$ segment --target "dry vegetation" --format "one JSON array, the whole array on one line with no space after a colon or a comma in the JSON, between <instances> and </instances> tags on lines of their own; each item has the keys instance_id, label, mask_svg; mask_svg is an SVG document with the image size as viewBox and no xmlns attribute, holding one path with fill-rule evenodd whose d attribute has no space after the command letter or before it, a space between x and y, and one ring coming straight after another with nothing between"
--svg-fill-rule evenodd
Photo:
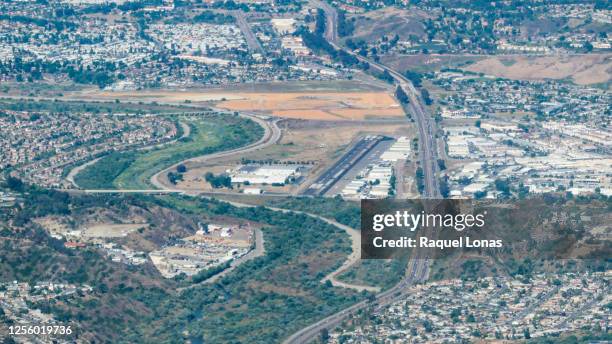
<instances>
[{"instance_id":1,"label":"dry vegetation","mask_svg":"<svg viewBox=\"0 0 612 344\"><path fill-rule=\"evenodd\" d=\"M417 55L387 55L382 57L381 59L383 63L397 70L402 71L410 70L420 72L431 72L446 68L463 68L476 62L484 58L481 56L470 55L426 54L419 54Z\"/></svg>"},{"instance_id":2,"label":"dry vegetation","mask_svg":"<svg viewBox=\"0 0 612 344\"><path fill-rule=\"evenodd\" d=\"M330 164L344 152L356 137L372 133L391 135L409 135L413 129L408 121L401 123L373 123L363 122L353 123L345 121L341 122L319 121L288 120L282 121L279 125L283 131L282 137L278 144L271 146L259 151L250 152L245 156L235 156L228 160L211 160L204 163L186 163L188 170L184 175L184 180L177 185L181 189L204 191L212 191L207 183L203 181L203 175L207 172L220 173L239 164L242 158L247 158L251 160L270 160L282 162L312 162L311 168L308 174L308 180L324 171ZM296 192L300 189L295 187L286 187L282 188L269 186L278 192ZM307 185L307 181L301 185Z\"/></svg>"},{"instance_id":3,"label":"dry vegetation","mask_svg":"<svg viewBox=\"0 0 612 344\"><path fill-rule=\"evenodd\" d=\"M515 79L537 80L546 79L572 79L575 83L584 85L606 83L610 82L612 74L612 56L609 54L592 54L590 55L560 56L530 57L526 56L502 57L492 57L478 62L466 68L468 70L506 78Z\"/></svg>"},{"instance_id":4,"label":"dry vegetation","mask_svg":"<svg viewBox=\"0 0 612 344\"><path fill-rule=\"evenodd\" d=\"M296 92L294 93L239 93L240 99L223 101L218 106L229 110L258 112L288 118L337 121L342 120L361 120L375 118L399 117L404 116L402 109L392 96L385 92Z\"/></svg>"},{"instance_id":5,"label":"dry vegetation","mask_svg":"<svg viewBox=\"0 0 612 344\"><path fill-rule=\"evenodd\" d=\"M146 91L122 91L118 92L110 91L94 92L94 98L127 100L134 101L154 101L166 103L182 103L186 101L197 102L202 102L221 101L225 99L243 99L238 93L218 91L209 92L205 91L166 91L148 90Z\"/></svg>"},{"instance_id":6,"label":"dry vegetation","mask_svg":"<svg viewBox=\"0 0 612 344\"><path fill-rule=\"evenodd\" d=\"M310 87L281 89L264 85L258 88L259 92L253 90L235 89L221 90L163 91L150 90L144 91L124 91L118 92L104 91L78 94L78 99L90 99L116 100L135 102L154 102L172 104L180 104L189 103L207 105L216 105L220 108L235 111L246 111L288 118L335 121L348 120L363 120L401 117L405 114L388 89L372 85L369 89L359 88L361 84L356 82L357 86L353 87L339 87L339 91Z\"/></svg>"},{"instance_id":7,"label":"dry vegetation","mask_svg":"<svg viewBox=\"0 0 612 344\"><path fill-rule=\"evenodd\" d=\"M365 14L356 15L356 31L353 36L354 41L362 39L368 41L376 40L385 35L393 35L398 34L402 40L408 39L411 35L419 37L425 33L422 22L424 18L427 18L427 14L420 10L415 10L411 11L398 9L393 7L386 7L382 9L368 12Z\"/></svg>"}]
</instances>

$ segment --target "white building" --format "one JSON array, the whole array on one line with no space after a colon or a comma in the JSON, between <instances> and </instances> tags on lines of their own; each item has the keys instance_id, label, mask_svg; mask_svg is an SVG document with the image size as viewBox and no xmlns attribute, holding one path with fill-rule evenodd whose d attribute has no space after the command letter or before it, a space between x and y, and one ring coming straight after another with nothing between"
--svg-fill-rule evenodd
<instances>
[{"instance_id":1,"label":"white building","mask_svg":"<svg viewBox=\"0 0 612 344\"><path fill-rule=\"evenodd\" d=\"M280 35L284 35L291 34L295 31L296 27L296 23L295 19L291 18L275 18L270 20L271 23L275 29Z\"/></svg>"},{"instance_id":2,"label":"white building","mask_svg":"<svg viewBox=\"0 0 612 344\"><path fill-rule=\"evenodd\" d=\"M409 157L411 150L411 144L410 140L406 137L400 137L390 148L381 155L380 159L384 161L388 161L395 162L399 160L406 159Z\"/></svg>"},{"instance_id":3,"label":"white building","mask_svg":"<svg viewBox=\"0 0 612 344\"><path fill-rule=\"evenodd\" d=\"M230 173L232 183L266 184L286 184L291 179L299 176L300 166L296 165L243 165Z\"/></svg>"}]
</instances>

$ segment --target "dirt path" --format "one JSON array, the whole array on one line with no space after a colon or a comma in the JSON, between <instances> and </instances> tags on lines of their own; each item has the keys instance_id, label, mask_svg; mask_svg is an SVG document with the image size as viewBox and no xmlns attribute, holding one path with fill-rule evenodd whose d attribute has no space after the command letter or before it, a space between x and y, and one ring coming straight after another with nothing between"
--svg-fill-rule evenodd
<instances>
[{"instance_id":1,"label":"dirt path","mask_svg":"<svg viewBox=\"0 0 612 344\"><path fill-rule=\"evenodd\" d=\"M378 287L346 283L338 280L338 277L360 260L361 239L361 235L360 231L348 226L339 223L335 221L312 214L308 214L323 221L342 229L350 236L352 244L352 252L341 266L323 278L321 282L330 281L333 286L347 288L362 291L364 290L372 292L380 292L382 288Z\"/></svg>"},{"instance_id":2,"label":"dirt path","mask_svg":"<svg viewBox=\"0 0 612 344\"><path fill-rule=\"evenodd\" d=\"M312 213L268 206L263 206L267 209L278 212L303 214L317 219L341 229L350 236L351 244L351 253L342 265L322 279L320 283L324 283L329 280L333 286L352 289L359 291L367 290L366 291L378 292L382 289L378 287L346 283L338 280L337 277L343 273L360 259L360 231L340 223L332 219L326 218ZM161 192L183 192L195 196L199 196L205 198L214 199L214 196L208 196L197 192L189 193L179 189L166 186L165 184L159 183L155 187L159 187ZM232 201L222 200L238 208L244 208L262 206ZM226 271L214 276L215 280L205 280L208 282L214 281L226 273ZM261 246L263 250L263 238L262 236ZM255 253L258 257L261 254Z\"/></svg>"},{"instance_id":3,"label":"dirt path","mask_svg":"<svg viewBox=\"0 0 612 344\"><path fill-rule=\"evenodd\" d=\"M189 161L205 161L211 159L241 154L261 149L270 145L275 144L280 140L281 132L277 125L276 121L269 121L253 115L241 114L243 116L255 121L263 127L265 132L262 138L258 141L250 145L232 150L205 155L185 160L177 163L157 173L151 177L150 182L159 190L142 190L142 192L152 193L159 192L181 193L189 190L181 190L172 185L161 182L159 176L180 164L183 164ZM340 267L326 276L321 280L322 284L329 280L333 286L353 289L359 291L366 290L376 292L380 291L379 287L351 284L339 281L337 277L357 262L360 258L360 231L342 224L334 220L311 213L271 207L265 207L271 210L287 213L293 212L303 214L318 219L343 230L349 235L351 242L351 253ZM260 232L259 239L256 234L256 249L242 258L235 260L232 264L230 268L212 277L205 282L209 283L212 282L230 272L234 268L243 262L264 254L264 246L263 236ZM237 207L255 207L255 205L230 201L225 201ZM108 190L108 192L132 192L135 190ZM101 191L99 190L87 190L91 192ZM188 129L184 128L184 132L188 133ZM203 198L208 196L199 195Z\"/></svg>"},{"instance_id":4,"label":"dirt path","mask_svg":"<svg viewBox=\"0 0 612 344\"><path fill-rule=\"evenodd\" d=\"M286 213L294 213L306 215L315 218L345 231L349 236L351 240L351 246L352 252L341 266L326 276L321 281L322 284L329 280L333 286L352 289L359 291L367 290L365 291L379 292L381 289L377 287L346 283L340 281L336 278L360 260L360 255L361 244L360 237L360 231L340 223L332 219L326 218L312 213L281 208L265 206L264 207L270 210ZM256 207L256 205L247 204L233 201L225 201L236 207Z\"/></svg>"}]
</instances>

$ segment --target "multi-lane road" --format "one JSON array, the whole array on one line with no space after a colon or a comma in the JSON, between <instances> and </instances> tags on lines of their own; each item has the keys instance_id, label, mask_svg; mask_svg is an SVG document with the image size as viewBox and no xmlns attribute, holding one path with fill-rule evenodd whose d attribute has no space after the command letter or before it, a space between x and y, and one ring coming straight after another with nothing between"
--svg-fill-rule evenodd
<instances>
[{"instance_id":1,"label":"multi-lane road","mask_svg":"<svg viewBox=\"0 0 612 344\"><path fill-rule=\"evenodd\" d=\"M326 25L325 36L326 40L332 43L337 42L338 35L337 30L338 14L335 8L328 3L324 0L309 0L311 6L321 9L325 12L326 18Z\"/></svg>"},{"instance_id":2,"label":"multi-lane road","mask_svg":"<svg viewBox=\"0 0 612 344\"><path fill-rule=\"evenodd\" d=\"M261 44L252 31L250 26L245 17L243 11L239 10L229 12L236 18L236 23L242 32L246 40L248 46L251 52L256 53L264 54L264 50Z\"/></svg>"},{"instance_id":3,"label":"multi-lane road","mask_svg":"<svg viewBox=\"0 0 612 344\"><path fill-rule=\"evenodd\" d=\"M397 83L410 98L410 102L406 107L413 117L417 126L419 139L420 163L423 170L424 180L424 198L434 199L441 198L437 176L438 169L437 158L437 147L435 137L435 124L424 105L422 97L411 81L398 72L386 66L354 53L345 49L337 43L337 11L324 1L310 0L311 4L325 11L327 21L325 37L337 49L342 49L358 58L361 62L367 62L371 68L389 72ZM413 284L425 281L429 276L430 260L421 252L415 249L409 261L405 277L393 287L376 295L373 305L368 301L362 301L329 316L295 333L284 341L284 344L301 344L311 342L317 338L324 329L333 329L351 316L368 307L380 308L390 304L410 292L410 288Z\"/></svg>"},{"instance_id":4,"label":"multi-lane road","mask_svg":"<svg viewBox=\"0 0 612 344\"><path fill-rule=\"evenodd\" d=\"M435 142L435 124L424 105L421 95L411 82L400 73L386 66L356 54L341 47L337 42L337 11L326 2L317 0L310 0L311 4L324 10L326 14L326 39L337 49L342 49L369 64L371 68L389 72L397 83L410 98L410 103L406 107L413 117L418 130L419 141L420 161L424 176L424 198L441 198L437 178L437 150ZM333 329L351 316L368 307L380 308L390 304L409 293L412 285L425 281L429 275L430 261L418 251L414 252L408 264L405 277L393 287L376 295L374 301L364 301L354 304L295 333L283 342L287 344L296 344L309 343L318 337L322 329ZM249 146L226 152L222 152L199 158L209 159L227 155L239 154L258 149L277 142L280 137L280 131L274 122L269 122L255 116L245 115L256 121L266 129L264 136L261 140ZM118 191L145 192L181 192L181 190L174 190L161 182L158 177L167 169L151 177L151 182L162 190L120 190ZM318 217L315 213L307 215ZM241 204L234 204L238 206L249 206ZM283 209L273 209L280 211L288 211Z\"/></svg>"},{"instance_id":5,"label":"multi-lane road","mask_svg":"<svg viewBox=\"0 0 612 344\"><path fill-rule=\"evenodd\" d=\"M406 107L413 117L418 128L420 157L421 165L424 171L424 179L425 188L423 197L427 198L441 198L437 174L438 169L437 160L437 148L435 138L435 122L429 114L421 95L412 82L399 72L387 66L355 53L341 46L337 42L337 21L338 17L336 9L324 1L316 0L310 0L311 4L325 11L327 21L325 36L333 47L347 52L363 62L367 62L369 66L382 72L387 71L410 98L410 102Z\"/></svg>"},{"instance_id":6,"label":"multi-lane road","mask_svg":"<svg viewBox=\"0 0 612 344\"><path fill-rule=\"evenodd\" d=\"M435 137L435 122L429 114L420 93L414 86L411 81L406 78L400 73L386 66L362 57L358 55L354 55L361 60L369 63L370 67L389 72L404 91L410 97L410 102L407 107L414 119L418 129L420 160L424 175L424 183L425 187L423 197L428 198L437 199L441 198L437 174L438 168L437 147Z\"/></svg>"}]
</instances>

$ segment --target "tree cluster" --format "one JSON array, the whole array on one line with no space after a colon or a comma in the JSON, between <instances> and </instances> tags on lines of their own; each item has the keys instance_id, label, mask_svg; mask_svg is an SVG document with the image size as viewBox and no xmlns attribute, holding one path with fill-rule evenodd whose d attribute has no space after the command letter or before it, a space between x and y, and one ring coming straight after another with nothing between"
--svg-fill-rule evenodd
<instances>
[{"instance_id":1,"label":"tree cluster","mask_svg":"<svg viewBox=\"0 0 612 344\"><path fill-rule=\"evenodd\" d=\"M232 188L231 182L231 178L229 175L223 174L216 175L211 172L207 172L205 175L205 180L214 188L221 188L225 187L228 188Z\"/></svg>"}]
</instances>

